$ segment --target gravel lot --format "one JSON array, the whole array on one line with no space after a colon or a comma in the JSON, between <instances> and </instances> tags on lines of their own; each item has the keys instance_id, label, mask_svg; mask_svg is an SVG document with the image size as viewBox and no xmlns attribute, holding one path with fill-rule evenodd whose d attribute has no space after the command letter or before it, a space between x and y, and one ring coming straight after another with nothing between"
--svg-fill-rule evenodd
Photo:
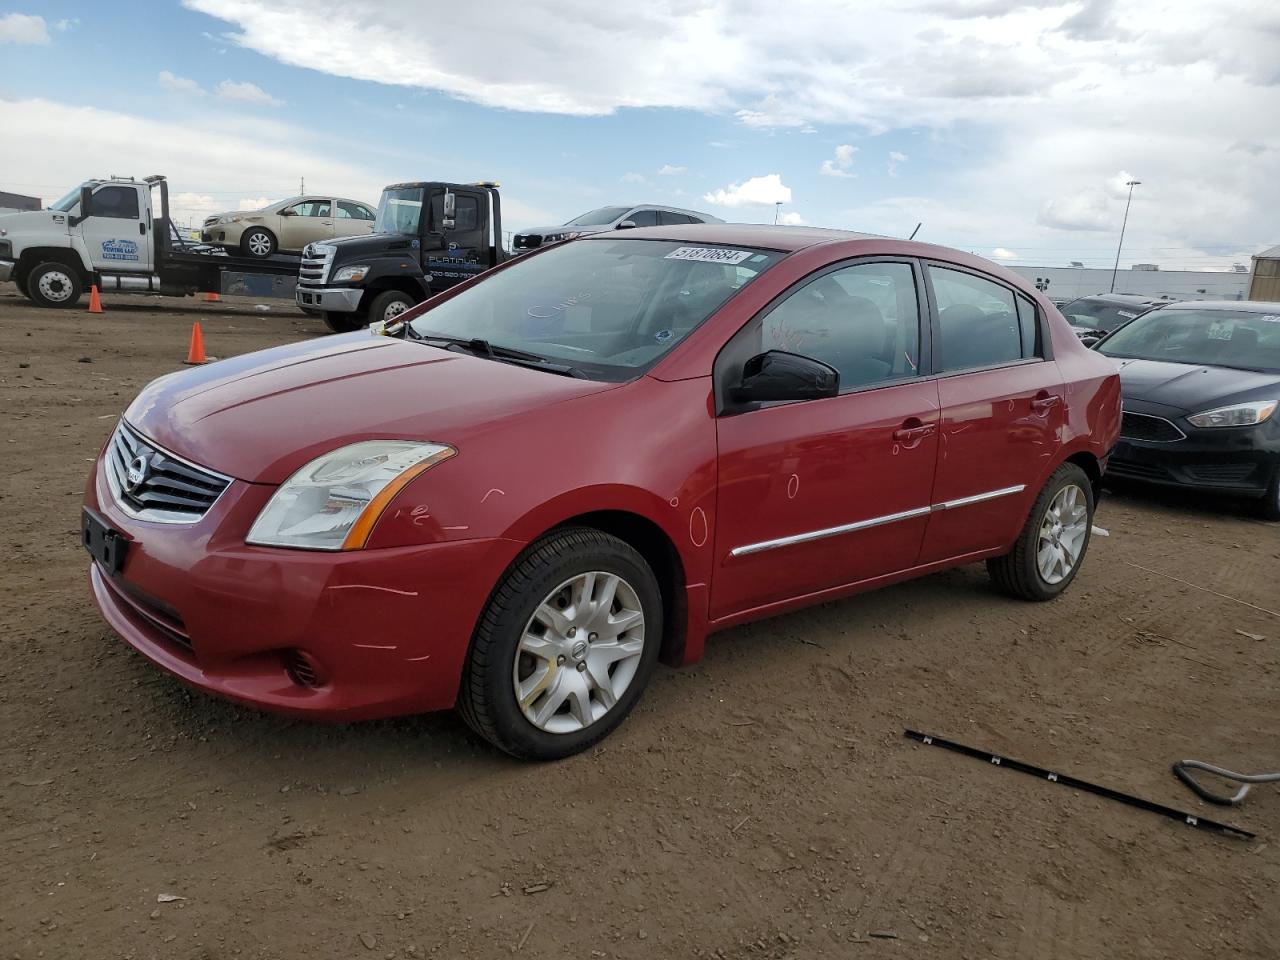
<instances>
[{"instance_id":1,"label":"gravel lot","mask_svg":"<svg viewBox=\"0 0 1280 960\"><path fill-rule=\"evenodd\" d=\"M0 778L0 958L479 957L670 957L1275 958L1280 937L1280 787L1258 787L1240 810L1203 806L1168 773L1171 760L1192 756L1251 771L1278 769L1280 618L1133 566L1137 564L1276 611L1280 531L1232 507L1166 496L1116 494L1103 502L1089 560L1068 594L1049 605L1024 605L994 594L981 568L967 568L716 635L696 669L659 671L633 718L594 752L554 765L520 765L486 748L451 714L347 726L317 726L270 717L195 694L150 666L109 632L89 602L77 519L87 469L126 403L145 382L180 365L193 319L201 320L209 353L224 356L322 334L323 327L285 302L193 302L108 296L105 315L38 310L0 286L0 521L9 533L0 568ZM908 725L1237 824L1260 834L1254 842L1226 838L903 739Z\"/></svg>"}]
</instances>

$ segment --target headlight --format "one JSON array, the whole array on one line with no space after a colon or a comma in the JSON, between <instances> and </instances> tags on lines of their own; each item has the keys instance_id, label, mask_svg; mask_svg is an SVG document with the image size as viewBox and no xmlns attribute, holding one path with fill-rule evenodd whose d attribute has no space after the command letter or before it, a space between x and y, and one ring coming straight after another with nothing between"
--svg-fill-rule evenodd
<instances>
[{"instance_id":1,"label":"headlight","mask_svg":"<svg viewBox=\"0 0 1280 960\"><path fill-rule=\"evenodd\" d=\"M357 442L316 458L297 471L274 494L255 521L246 540L250 544L333 551L363 548L379 516L398 492L413 478L456 453L456 449L443 444L388 440Z\"/></svg>"},{"instance_id":2,"label":"headlight","mask_svg":"<svg viewBox=\"0 0 1280 960\"><path fill-rule=\"evenodd\" d=\"M227 223L240 222L242 216L236 215L225 215L219 218L218 223L224 224Z\"/></svg>"},{"instance_id":3,"label":"headlight","mask_svg":"<svg viewBox=\"0 0 1280 960\"><path fill-rule=\"evenodd\" d=\"M1280 401L1272 400L1243 403L1216 409L1188 416L1188 421L1198 427L1231 427L1255 425L1261 423L1271 416Z\"/></svg>"},{"instance_id":4,"label":"headlight","mask_svg":"<svg viewBox=\"0 0 1280 960\"><path fill-rule=\"evenodd\" d=\"M354 265L340 268L333 277L333 282L358 282L362 280L369 271L368 265Z\"/></svg>"}]
</instances>

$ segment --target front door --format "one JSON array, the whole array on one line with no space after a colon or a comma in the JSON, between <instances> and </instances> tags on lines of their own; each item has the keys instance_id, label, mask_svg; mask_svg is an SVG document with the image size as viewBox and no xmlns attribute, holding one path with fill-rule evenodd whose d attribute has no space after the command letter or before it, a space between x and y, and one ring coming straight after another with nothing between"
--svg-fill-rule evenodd
<instances>
[{"instance_id":1,"label":"front door","mask_svg":"<svg viewBox=\"0 0 1280 960\"><path fill-rule=\"evenodd\" d=\"M426 238L423 242L424 266L432 292L438 292L491 267L488 240L487 208L483 194L464 190L455 190L455 214L453 228L445 229L443 221L444 188L433 188L430 192Z\"/></svg>"},{"instance_id":2,"label":"front door","mask_svg":"<svg viewBox=\"0 0 1280 960\"><path fill-rule=\"evenodd\" d=\"M107 184L97 187L91 195L89 211L78 227L94 269L105 273L139 272L151 273L152 265L152 246L147 202L149 189L144 186Z\"/></svg>"},{"instance_id":3,"label":"front door","mask_svg":"<svg viewBox=\"0 0 1280 960\"><path fill-rule=\"evenodd\" d=\"M300 251L309 243L327 240L334 238L334 219L332 215L332 199L310 199L294 204L289 210L293 214L280 217L279 250Z\"/></svg>"},{"instance_id":4,"label":"front door","mask_svg":"<svg viewBox=\"0 0 1280 960\"><path fill-rule=\"evenodd\" d=\"M857 261L810 277L740 331L716 360L716 383L734 382L749 356L774 348L823 360L839 370L841 395L823 400L770 404L739 411L723 405L717 420L719 468L711 615L715 620L754 608L909 568L916 563L928 518L937 450L938 398L936 381L921 376L928 368L928 339L921 339L921 269L910 261Z\"/></svg>"},{"instance_id":5,"label":"front door","mask_svg":"<svg viewBox=\"0 0 1280 960\"><path fill-rule=\"evenodd\" d=\"M1056 451L1065 400L1062 378L1046 347L1049 341L1043 318L1032 301L1001 282L973 271L936 263L927 267L936 305L935 361L942 412L933 512L920 562L943 560L1008 544L1017 535Z\"/></svg>"}]
</instances>

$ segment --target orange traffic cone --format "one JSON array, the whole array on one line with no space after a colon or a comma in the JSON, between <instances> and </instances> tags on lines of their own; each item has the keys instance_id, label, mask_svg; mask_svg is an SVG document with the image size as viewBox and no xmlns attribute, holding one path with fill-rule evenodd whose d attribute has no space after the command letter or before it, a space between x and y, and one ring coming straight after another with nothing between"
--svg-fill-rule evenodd
<instances>
[{"instance_id":1,"label":"orange traffic cone","mask_svg":"<svg viewBox=\"0 0 1280 960\"><path fill-rule=\"evenodd\" d=\"M90 300L88 310L89 313L99 314L104 312L102 306L98 288L95 284L91 286Z\"/></svg>"},{"instance_id":2,"label":"orange traffic cone","mask_svg":"<svg viewBox=\"0 0 1280 960\"><path fill-rule=\"evenodd\" d=\"M221 298L219 293L211 291L206 293L204 300L207 302L220 302Z\"/></svg>"},{"instance_id":3,"label":"orange traffic cone","mask_svg":"<svg viewBox=\"0 0 1280 960\"><path fill-rule=\"evenodd\" d=\"M190 341L188 356L184 363L191 365L199 365L207 363L209 359L205 352L202 333L199 323L195 322L193 326Z\"/></svg>"}]
</instances>

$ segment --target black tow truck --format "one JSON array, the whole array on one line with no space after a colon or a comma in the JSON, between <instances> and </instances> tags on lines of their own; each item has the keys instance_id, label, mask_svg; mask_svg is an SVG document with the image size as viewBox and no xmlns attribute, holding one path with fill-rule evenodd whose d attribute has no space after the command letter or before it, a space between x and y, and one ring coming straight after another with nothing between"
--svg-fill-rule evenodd
<instances>
[{"instance_id":1,"label":"black tow truck","mask_svg":"<svg viewBox=\"0 0 1280 960\"><path fill-rule=\"evenodd\" d=\"M500 200L497 183L456 184L439 182L411 182L388 185L381 193L374 234L309 244L304 250L295 294L297 305L307 311L319 311L333 332L348 332L374 322L391 323L396 316L431 296L502 262L507 256L502 244Z\"/></svg>"}]
</instances>

